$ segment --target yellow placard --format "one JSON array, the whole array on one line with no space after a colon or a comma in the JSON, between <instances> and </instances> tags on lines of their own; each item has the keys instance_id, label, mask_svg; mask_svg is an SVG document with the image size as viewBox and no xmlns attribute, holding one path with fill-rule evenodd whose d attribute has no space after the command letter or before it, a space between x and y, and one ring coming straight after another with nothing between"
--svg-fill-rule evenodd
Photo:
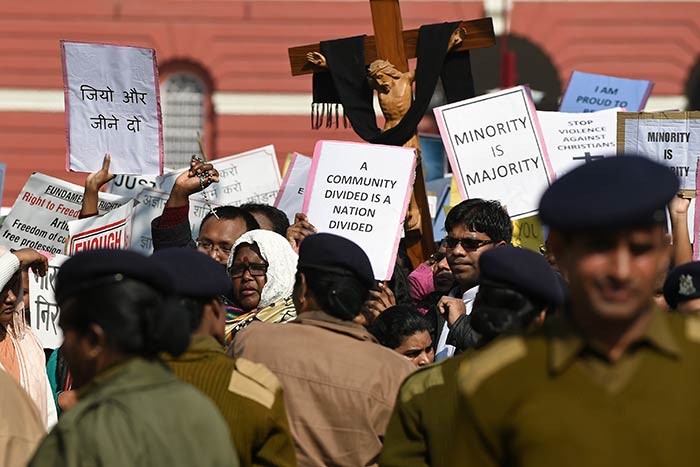
<instances>
[{"instance_id":1,"label":"yellow placard","mask_svg":"<svg viewBox=\"0 0 700 467\"><path fill-rule=\"evenodd\" d=\"M512 221L513 225L513 229L512 244L515 246L529 249L536 252L540 252L540 248L544 243L544 239L542 225L537 215Z\"/></svg>"}]
</instances>

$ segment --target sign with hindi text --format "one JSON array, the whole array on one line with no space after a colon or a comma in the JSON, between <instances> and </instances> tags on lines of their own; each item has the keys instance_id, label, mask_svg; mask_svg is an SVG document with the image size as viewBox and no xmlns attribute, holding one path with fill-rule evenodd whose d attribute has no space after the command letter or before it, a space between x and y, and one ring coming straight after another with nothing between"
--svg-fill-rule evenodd
<instances>
[{"instance_id":1,"label":"sign with hindi text","mask_svg":"<svg viewBox=\"0 0 700 467\"><path fill-rule=\"evenodd\" d=\"M219 173L220 182L211 184L204 192L208 201L220 205L228 205L237 206L248 203L252 203L272 205L276 198L280 185L280 173L274 147L270 145L239 154L209 161ZM168 173L158 178L158 182L162 191L170 193L178 176L188 169ZM206 201L201 192L191 196L190 200Z\"/></svg>"},{"instance_id":2,"label":"sign with hindi text","mask_svg":"<svg viewBox=\"0 0 700 467\"><path fill-rule=\"evenodd\" d=\"M134 174L157 175L162 173L163 161L163 145L158 74L155 49L146 48L61 41L61 53L62 57L68 138L67 151L67 170L82 172L95 172L100 170L105 152L111 153L111 172L118 174Z\"/></svg>"},{"instance_id":3,"label":"sign with hindi text","mask_svg":"<svg viewBox=\"0 0 700 467\"><path fill-rule=\"evenodd\" d=\"M393 273L399 243L415 177L416 153L411 148L336 141L318 141L315 147L312 165L305 193L303 211L319 232L330 232L347 238L358 244L370 258L375 278L379 280L389 280Z\"/></svg>"},{"instance_id":4,"label":"sign with hindi text","mask_svg":"<svg viewBox=\"0 0 700 467\"><path fill-rule=\"evenodd\" d=\"M654 84L652 81L621 78L582 72L573 71L566 91L562 99L560 107L560 112L572 112L576 113L591 112L614 108L624 108L629 111L637 112L643 110L650 95Z\"/></svg>"},{"instance_id":5,"label":"sign with hindi text","mask_svg":"<svg viewBox=\"0 0 700 467\"><path fill-rule=\"evenodd\" d=\"M64 253L68 234L68 222L78 218L82 204L84 188L74 184L39 173L34 173L25 184L8 215L0 228L0 245L15 249L30 248L54 254ZM112 194L99 192L98 211L103 214L128 202L129 198L123 198Z\"/></svg>"},{"instance_id":6,"label":"sign with hindi text","mask_svg":"<svg viewBox=\"0 0 700 467\"><path fill-rule=\"evenodd\" d=\"M617 139L617 113L623 109L610 109L591 113L571 113L538 111L537 114L547 148L548 155L554 172L551 178L558 178L579 165L603 158L616 155Z\"/></svg>"},{"instance_id":7,"label":"sign with hindi text","mask_svg":"<svg viewBox=\"0 0 700 467\"><path fill-rule=\"evenodd\" d=\"M43 348L54 349L60 347L63 341L63 335L59 323L60 310L55 298L55 281L59 268L69 257L60 254L52 256L49 262L49 267L44 277L38 276L29 268L29 312L31 318L30 323L33 332L39 341Z\"/></svg>"},{"instance_id":8,"label":"sign with hindi text","mask_svg":"<svg viewBox=\"0 0 700 467\"><path fill-rule=\"evenodd\" d=\"M68 222L70 235L67 254L72 255L88 250L101 249L128 249L130 242L133 210L135 201L130 200L122 206L102 215L89 217Z\"/></svg>"},{"instance_id":9,"label":"sign with hindi text","mask_svg":"<svg viewBox=\"0 0 700 467\"><path fill-rule=\"evenodd\" d=\"M302 155L298 153L294 153L290 162L286 173L274 204L275 207L283 211L287 216L292 225L294 222L295 214L302 211L304 198L304 190L307 183L312 162L312 158Z\"/></svg>"},{"instance_id":10,"label":"sign with hindi text","mask_svg":"<svg viewBox=\"0 0 700 467\"><path fill-rule=\"evenodd\" d=\"M462 199L477 198L498 200L505 205L512 218L529 217L537 212L540 197L550 183L548 174L551 170L546 148L541 133L534 105L527 87L521 86L438 107L434 111Z\"/></svg>"},{"instance_id":11,"label":"sign with hindi text","mask_svg":"<svg viewBox=\"0 0 700 467\"><path fill-rule=\"evenodd\" d=\"M697 161L700 155L700 111L693 112L648 112L618 113L617 142L618 153L635 154L644 156L670 167L680 179L680 189L695 194Z\"/></svg>"}]
</instances>

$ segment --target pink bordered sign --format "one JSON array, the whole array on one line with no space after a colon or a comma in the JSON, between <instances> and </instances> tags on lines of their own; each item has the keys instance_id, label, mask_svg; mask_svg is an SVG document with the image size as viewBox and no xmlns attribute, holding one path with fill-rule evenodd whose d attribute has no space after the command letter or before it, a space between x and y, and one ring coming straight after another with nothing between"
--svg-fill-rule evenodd
<instances>
[{"instance_id":1,"label":"pink bordered sign","mask_svg":"<svg viewBox=\"0 0 700 467\"><path fill-rule=\"evenodd\" d=\"M66 170L80 172L94 172L100 170L105 152L112 153L110 171L116 174L161 175L163 168L163 133L156 54L154 49L103 44L61 41L67 136Z\"/></svg>"},{"instance_id":2,"label":"pink bordered sign","mask_svg":"<svg viewBox=\"0 0 700 467\"><path fill-rule=\"evenodd\" d=\"M700 205L698 202L698 196L700 196L700 157L696 162L696 184L694 206L689 206L689 212L692 212L693 216L693 232L690 236L693 240L693 255L692 257L694 261L700 261Z\"/></svg>"},{"instance_id":3,"label":"pink bordered sign","mask_svg":"<svg viewBox=\"0 0 700 467\"><path fill-rule=\"evenodd\" d=\"M347 238L358 244L369 256L376 280L389 280L392 276L404 221L409 203L415 174L416 152L410 148L337 141L319 141L316 145L304 197L303 211L319 232L330 232Z\"/></svg>"},{"instance_id":4,"label":"pink bordered sign","mask_svg":"<svg viewBox=\"0 0 700 467\"><path fill-rule=\"evenodd\" d=\"M439 128L455 177L458 188L463 199L473 198L494 199L505 205L512 218L524 218L536 214L541 196L550 183L550 173L554 173L549 158L535 108L526 85L508 89L439 107L434 110Z\"/></svg>"},{"instance_id":5,"label":"pink bordered sign","mask_svg":"<svg viewBox=\"0 0 700 467\"><path fill-rule=\"evenodd\" d=\"M304 191L309 177L309 173L311 168L312 158L295 152L292 156L275 201L274 206L286 213L290 223L294 223L295 214L302 211L304 199Z\"/></svg>"}]
</instances>

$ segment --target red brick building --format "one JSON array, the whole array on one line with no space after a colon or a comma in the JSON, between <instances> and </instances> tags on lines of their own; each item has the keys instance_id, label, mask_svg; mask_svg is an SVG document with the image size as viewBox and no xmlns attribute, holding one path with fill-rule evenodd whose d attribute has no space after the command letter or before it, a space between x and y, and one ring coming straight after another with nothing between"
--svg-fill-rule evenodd
<instances>
[{"instance_id":1,"label":"red brick building","mask_svg":"<svg viewBox=\"0 0 700 467\"><path fill-rule=\"evenodd\" d=\"M293 151L310 154L317 139L357 139L350 130L310 130L310 76L291 78L287 47L372 32L368 0L343 1L105 0L67 0L60 2L40 0L31 2L0 2L0 138L0 161L8 165L3 204L9 207L31 172L36 171L81 183L85 175L65 173L65 133L59 39L89 41L154 47L158 52L168 152L174 155L191 153L192 141L178 141L178 134L201 126L209 154L222 156L273 143L280 158ZM562 89L573 69L656 81L653 106L660 108L684 107L685 86L700 49L700 3L693 1L515 1L510 12L510 33L526 40L550 60ZM422 24L482 17L486 11L499 13L500 0L444 1L402 0L404 28L414 28ZM527 57L519 57L518 70L528 69ZM480 73L496 73L492 70L476 70L477 87ZM478 53L495 55L495 50Z\"/></svg>"}]
</instances>

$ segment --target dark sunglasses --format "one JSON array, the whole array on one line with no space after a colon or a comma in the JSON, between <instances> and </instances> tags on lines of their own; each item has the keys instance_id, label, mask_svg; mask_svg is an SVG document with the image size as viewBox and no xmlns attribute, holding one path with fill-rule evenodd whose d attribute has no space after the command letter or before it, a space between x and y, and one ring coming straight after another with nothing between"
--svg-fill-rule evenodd
<instances>
[{"instance_id":1,"label":"dark sunglasses","mask_svg":"<svg viewBox=\"0 0 700 467\"><path fill-rule=\"evenodd\" d=\"M494 240L481 240L469 238L465 238L461 239L447 236L444 241L446 245L447 249L455 249L459 243L465 251L474 251L485 245L494 243Z\"/></svg>"},{"instance_id":2,"label":"dark sunglasses","mask_svg":"<svg viewBox=\"0 0 700 467\"><path fill-rule=\"evenodd\" d=\"M233 264L229 269L229 275L233 278L239 278L244 275L245 271L249 272L251 276L256 277L263 276L267 273L268 266L267 264L257 263L252 263L248 264Z\"/></svg>"}]
</instances>

